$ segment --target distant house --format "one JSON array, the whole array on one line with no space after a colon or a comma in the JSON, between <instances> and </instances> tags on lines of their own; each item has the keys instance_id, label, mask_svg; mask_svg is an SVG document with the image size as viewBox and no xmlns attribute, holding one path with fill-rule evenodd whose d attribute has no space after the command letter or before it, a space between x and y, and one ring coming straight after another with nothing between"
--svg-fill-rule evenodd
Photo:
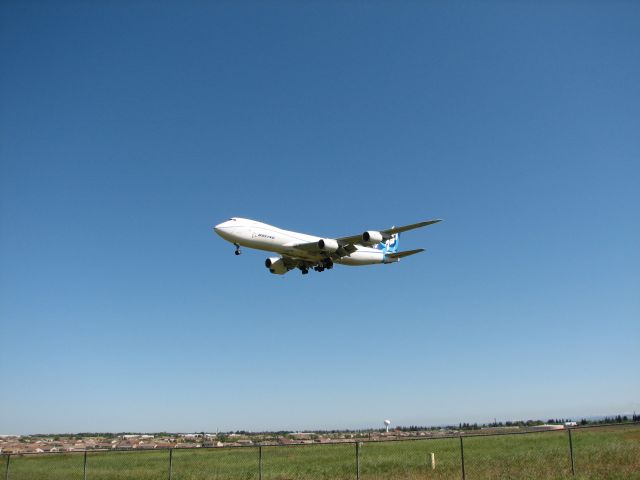
<instances>
[{"instance_id":1,"label":"distant house","mask_svg":"<svg viewBox=\"0 0 640 480\"><path fill-rule=\"evenodd\" d=\"M295 437L301 440L311 439L312 435L316 435L314 433L306 432L294 432L290 433L290 436Z\"/></svg>"},{"instance_id":2,"label":"distant house","mask_svg":"<svg viewBox=\"0 0 640 480\"><path fill-rule=\"evenodd\" d=\"M156 448L162 449L166 449L171 448L174 446L173 444L165 441L160 442L156 443Z\"/></svg>"}]
</instances>

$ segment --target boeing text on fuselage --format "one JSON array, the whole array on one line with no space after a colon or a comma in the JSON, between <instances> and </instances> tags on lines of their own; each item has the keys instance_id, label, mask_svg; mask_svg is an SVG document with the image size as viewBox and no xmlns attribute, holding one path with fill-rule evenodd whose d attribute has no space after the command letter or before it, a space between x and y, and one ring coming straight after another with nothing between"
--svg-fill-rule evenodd
<instances>
[{"instance_id":1,"label":"boeing text on fuselage","mask_svg":"<svg viewBox=\"0 0 640 480\"><path fill-rule=\"evenodd\" d=\"M281 229L264 223L248 219L234 217L215 226L214 231L224 239L234 244L236 256L241 253L240 246L277 253L280 256L268 257L264 263L272 274L284 274L297 267L303 274L307 274L311 268L319 272L332 268L335 263L352 266L394 263L405 257L424 251L423 248L398 252L400 233L434 224L442 220L436 219L379 231L371 230L358 235L336 238L324 238Z\"/></svg>"}]
</instances>

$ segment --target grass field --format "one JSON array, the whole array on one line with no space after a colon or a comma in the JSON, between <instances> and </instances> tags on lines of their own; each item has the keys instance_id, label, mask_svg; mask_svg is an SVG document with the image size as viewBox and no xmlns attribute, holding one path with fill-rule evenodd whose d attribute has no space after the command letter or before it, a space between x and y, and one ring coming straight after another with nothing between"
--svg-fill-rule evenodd
<instances>
[{"instance_id":1,"label":"grass field","mask_svg":"<svg viewBox=\"0 0 640 480\"><path fill-rule=\"evenodd\" d=\"M464 438L465 473L467 479L640 479L640 424L579 429L572 430L576 477L572 477L567 431L560 431L513 435L483 436L468 436ZM367 480L460 479L462 475L459 438L442 438L421 440L365 443L360 447L359 465L360 479ZM262 480L321 479L332 480L355 479L358 469L355 444L331 444L327 445L262 446ZM205 449L177 449L173 451L171 479L176 480L258 480L260 460L258 447ZM169 478L169 451L95 452L87 454L87 480L156 480ZM11 456L8 479L13 480L83 480L83 453ZM429 459L431 451L436 455L436 469L431 469ZM4 480L7 459L3 458L1 474Z\"/></svg>"}]
</instances>

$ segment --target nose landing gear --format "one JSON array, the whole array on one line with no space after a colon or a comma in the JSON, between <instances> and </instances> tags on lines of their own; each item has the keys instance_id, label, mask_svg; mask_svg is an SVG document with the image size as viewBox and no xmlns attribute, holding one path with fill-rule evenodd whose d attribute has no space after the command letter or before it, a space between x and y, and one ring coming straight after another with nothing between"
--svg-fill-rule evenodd
<instances>
[{"instance_id":1,"label":"nose landing gear","mask_svg":"<svg viewBox=\"0 0 640 480\"><path fill-rule=\"evenodd\" d=\"M241 254L240 245L236 243L234 243L235 248L236 246L235 252L234 252L236 256Z\"/></svg>"}]
</instances>

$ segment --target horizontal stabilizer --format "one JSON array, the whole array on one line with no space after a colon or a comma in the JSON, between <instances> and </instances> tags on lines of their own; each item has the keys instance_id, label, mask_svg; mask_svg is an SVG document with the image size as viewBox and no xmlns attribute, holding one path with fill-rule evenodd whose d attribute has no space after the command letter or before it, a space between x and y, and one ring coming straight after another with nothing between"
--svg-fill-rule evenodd
<instances>
[{"instance_id":1,"label":"horizontal stabilizer","mask_svg":"<svg viewBox=\"0 0 640 480\"><path fill-rule=\"evenodd\" d=\"M401 258L420 253L424 251L424 249L420 248L422 249L418 249L405 251L395 253L387 254L386 257L387 258L391 260L397 260Z\"/></svg>"}]
</instances>

